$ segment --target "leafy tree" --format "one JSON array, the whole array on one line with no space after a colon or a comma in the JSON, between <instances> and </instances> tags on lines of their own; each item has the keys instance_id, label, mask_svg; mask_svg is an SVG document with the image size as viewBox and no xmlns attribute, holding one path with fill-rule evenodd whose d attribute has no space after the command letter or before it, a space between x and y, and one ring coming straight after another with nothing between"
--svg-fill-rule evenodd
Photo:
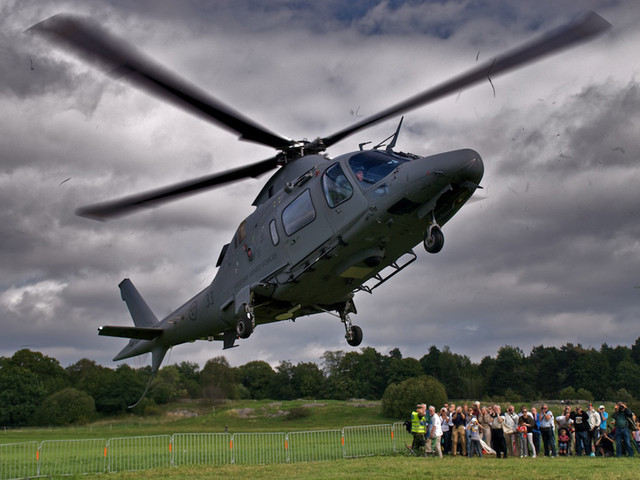
<instances>
[{"instance_id":1,"label":"leafy tree","mask_svg":"<svg viewBox=\"0 0 640 480\"><path fill-rule=\"evenodd\" d=\"M113 370L97 364L95 361L84 358L74 364L70 365L66 370L71 386L76 389L87 393L95 399L101 391L105 382L107 382L113 373Z\"/></svg>"},{"instance_id":2,"label":"leafy tree","mask_svg":"<svg viewBox=\"0 0 640 480\"><path fill-rule=\"evenodd\" d=\"M156 378L153 382L149 395L157 404L165 404L180 397L180 376L177 366L172 365L161 368Z\"/></svg>"},{"instance_id":3,"label":"leafy tree","mask_svg":"<svg viewBox=\"0 0 640 480\"><path fill-rule=\"evenodd\" d=\"M69 385L69 380L66 371L60 365L58 361L39 352L35 352L28 349L23 349L16 352L10 359L11 364L22 368L31 372L37 376L48 394L53 393Z\"/></svg>"},{"instance_id":4,"label":"leafy tree","mask_svg":"<svg viewBox=\"0 0 640 480\"><path fill-rule=\"evenodd\" d=\"M94 398L97 411L106 414L117 414L126 410L128 406L132 405L138 402L144 392L150 377L150 369L141 369L137 371L126 364L121 364L106 378L100 389L98 396Z\"/></svg>"},{"instance_id":5,"label":"leafy tree","mask_svg":"<svg viewBox=\"0 0 640 480\"><path fill-rule=\"evenodd\" d=\"M247 389L250 398L257 399L275 398L273 394L276 377L276 373L270 365L264 361L252 361L238 368L238 378L242 384Z\"/></svg>"},{"instance_id":6,"label":"leafy tree","mask_svg":"<svg viewBox=\"0 0 640 480\"><path fill-rule=\"evenodd\" d=\"M478 374L483 380L483 385L488 386L489 382L493 375L495 370L496 360L490 356L486 356L482 358L482 359L478 367ZM487 388L485 386L485 396L489 394L486 392Z\"/></svg>"},{"instance_id":7,"label":"leafy tree","mask_svg":"<svg viewBox=\"0 0 640 480\"><path fill-rule=\"evenodd\" d=\"M620 388L611 395L612 399L617 402L620 401L624 402L627 405L633 401L633 397L626 389L622 388Z\"/></svg>"},{"instance_id":8,"label":"leafy tree","mask_svg":"<svg viewBox=\"0 0 640 480\"><path fill-rule=\"evenodd\" d=\"M432 345L429 349L429 352L422 357L421 357L419 361L423 369L424 373L433 377L440 380L439 362L440 352L436 346Z\"/></svg>"},{"instance_id":9,"label":"leafy tree","mask_svg":"<svg viewBox=\"0 0 640 480\"><path fill-rule=\"evenodd\" d=\"M355 393L357 389L356 383L346 375L341 375L332 375L325 380L325 386L324 397L339 400L345 400L356 397Z\"/></svg>"},{"instance_id":10,"label":"leafy tree","mask_svg":"<svg viewBox=\"0 0 640 480\"><path fill-rule=\"evenodd\" d=\"M614 373L620 363L626 360L633 362L630 349L626 347L622 346L617 346L613 348L609 347L606 343L601 346L600 352L604 361L606 359L609 366L611 372Z\"/></svg>"},{"instance_id":11,"label":"leafy tree","mask_svg":"<svg viewBox=\"0 0 640 480\"><path fill-rule=\"evenodd\" d=\"M545 347L541 345L533 348L529 360L529 365L535 370L535 387L537 392L545 398L550 398L557 394L564 379L565 375L564 370L565 366L561 363L560 356L560 351L554 347Z\"/></svg>"},{"instance_id":12,"label":"leafy tree","mask_svg":"<svg viewBox=\"0 0 640 480\"><path fill-rule=\"evenodd\" d=\"M343 371L344 366L343 361L345 355L345 351L326 351L322 356L322 370L326 378L325 383L324 397L333 399L344 400L356 396L352 393L356 390L355 382Z\"/></svg>"},{"instance_id":13,"label":"leafy tree","mask_svg":"<svg viewBox=\"0 0 640 480\"><path fill-rule=\"evenodd\" d=\"M292 382L294 374L294 365L289 361L281 361L276 368L276 374L274 378L274 398L282 400L288 400L296 398L296 392Z\"/></svg>"},{"instance_id":14,"label":"leafy tree","mask_svg":"<svg viewBox=\"0 0 640 480\"><path fill-rule=\"evenodd\" d=\"M389 362L389 365L387 371L388 379L388 383L399 383L407 379L417 377L423 375L423 369L421 363L417 360L413 358L398 358L392 356Z\"/></svg>"},{"instance_id":15,"label":"leafy tree","mask_svg":"<svg viewBox=\"0 0 640 480\"><path fill-rule=\"evenodd\" d=\"M428 405L434 405L438 410L447 400L447 394L444 385L433 377L423 375L419 377L405 380L399 383L393 383L387 387L382 398L382 406L383 414L388 417L398 419L407 419L415 408L417 404L424 403Z\"/></svg>"},{"instance_id":16,"label":"leafy tree","mask_svg":"<svg viewBox=\"0 0 640 480\"><path fill-rule=\"evenodd\" d=\"M401 360L403 357L401 352L399 348L396 347L389 352L389 355L390 359Z\"/></svg>"},{"instance_id":17,"label":"leafy tree","mask_svg":"<svg viewBox=\"0 0 640 480\"><path fill-rule=\"evenodd\" d=\"M432 345L428 355L422 357L421 362L423 368L426 373L431 372L435 373L434 377L441 381L452 398L461 398L465 397L467 393L465 387L465 378L471 374L471 360L466 356L453 353L447 345L440 351Z\"/></svg>"},{"instance_id":18,"label":"leafy tree","mask_svg":"<svg viewBox=\"0 0 640 480\"><path fill-rule=\"evenodd\" d=\"M632 346L630 354L632 359L636 364L640 365L640 337L638 337Z\"/></svg>"},{"instance_id":19,"label":"leafy tree","mask_svg":"<svg viewBox=\"0 0 640 480\"><path fill-rule=\"evenodd\" d=\"M50 425L61 426L75 424L84 424L89 422L94 416L96 411L94 399L88 394L71 387L67 387L47 397L43 402L39 410L39 425Z\"/></svg>"},{"instance_id":20,"label":"leafy tree","mask_svg":"<svg viewBox=\"0 0 640 480\"><path fill-rule=\"evenodd\" d=\"M603 398L606 391L606 385L610 376L609 365L607 359L603 359L601 354L593 349L586 350L580 349L574 364L571 366L574 385L578 385L580 390L581 388L594 393L597 398ZM593 399L593 395L589 396ZM587 399L586 397L581 397Z\"/></svg>"},{"instance_id":21,"label":"leafy tree","mask_svg":"<svg viewBox=\"0 0 640 480\"><path fill-rule=\"evenodd\" d=\"M200 381L205 397L213 401L237 398L238 389L236 383L236 376L234 370L229 364L227 360L224 356L219 356L208 360L200 373Z\"/></svg>"},{"instance_id":22,"label":"leafy tree","mask_svg":"<svg viewBox=\"0 0 640 480\"><path fill-rule=\"evenodd\" d=\"M520 395L524 398L529 399L533 397L535 389L534 384L534 372L529 365L525 362L524 354L520 348L511 346L504 346L499 349L494 369L487 385L487 394L494 396L506 395L508 388Z\"/></svg>"},{"instance_id":23,"label":"leafy tree","mask_svg":"<svg viewBox=\"0 0 640 480\"><path fill-rule=\"evenodd\" d=\"M594 398L593 394L588 390L583 388L579 388L576 392L576 395L577 399L581 400L585 400L588 402L593 402Z\"/></svg>"},{"instance_id":24,"label":"leafy tree","mask_svg":"<svg viewBox=\"0 0 640 480\"><path fill-rule=\"evenodd\" d=\"M316 364L311 362L300 362L293 368L292 385L296 393L295 397L303 397L316 398L324 389L324 377L322 372Z\"/></svg>"},{"instance_id":25,"label":"leafy tree","mask_svg":"<svg viewBox=\"0 0 640 480\"><path fill-rule=\"evenodd\" d=\"M179 376L181 389L185 391L190 398L197 398L201 396L202 390L200 383L200 368L198 363L184 361L176 366Z\"/></svg>"},{"instance_id":26,"label":"leafy tree","mask_svg":"<svg viewBox=\"0 0 640 480\"><path fill-rule=\"evenodd\" d=\"M354 388L351 393L353 397L372 399L380 399L387 385L386 366L388 357L385 357L371 347L364 347L360 353L354 352L349 352L344 355L340 364L341 375L345 375L352 380Z\"/></svg>"},{"instance_id":27,"label":"leafy tree","mask_svg":"<svg viewBox=\"0 0 640 480\"><path fill-rule=\"evenodd\" d=\"M561 399L564 400L572 400L577 399L577 395L575 390L573 386L568 386L564 388L559 392L559 394Z\"/></svg>"},{"instance_id":28,"label":"leafy tree","mask_svg":"<svg viewBox=\"0 0 640 480\"><path fill-rule=\"evenodd\" d=\"M23 426L34 423L34 416L38 407L46 396L47 392L39 375L38 375L23 367L14 364L3 358L0 362L0 425L13 426Z\"/></svg>"},{"instance_id":29,"label":"leafy tree","mask_svg":"<svg viewBox=\"0 0 640 480\"><path fill-rule=\"evenodd\" d=\"M625 390L634 397L640 399L640 366L631 361L629 356L629 359L626 359L620 362L615 369L613 377L612 385L615 390L625 389Z\"/></svg>"},{"instance_id":30,"label":"leafy tree","mask_svg":"<svg viewBox=\"0 0 640 480\"><path fill-rule=\"evenodd\" d=\"M329 378L333 376L337 376L341 374L340 366L345 354L344 351L325 351L321 357L322 363L322 370L325 376Z\"/></svg>"}]
</instances>

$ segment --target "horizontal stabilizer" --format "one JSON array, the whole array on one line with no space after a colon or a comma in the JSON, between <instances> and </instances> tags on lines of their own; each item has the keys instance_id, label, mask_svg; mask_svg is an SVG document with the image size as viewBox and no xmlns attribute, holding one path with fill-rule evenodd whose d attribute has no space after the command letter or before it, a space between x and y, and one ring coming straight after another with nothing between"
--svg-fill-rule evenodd
<instances>
[{"instance_id":1,"label":"horizontal stabilizer","mask_svg":"<svg viewBox=\"0 0 640 480\"><path fill-rule=\"evenodd\" d=\"M152 340L162 334L163 328L143 327L115 326L103 326L98 328L99 335L117 337L146 340Z\"/></svg>"}]
</instances>

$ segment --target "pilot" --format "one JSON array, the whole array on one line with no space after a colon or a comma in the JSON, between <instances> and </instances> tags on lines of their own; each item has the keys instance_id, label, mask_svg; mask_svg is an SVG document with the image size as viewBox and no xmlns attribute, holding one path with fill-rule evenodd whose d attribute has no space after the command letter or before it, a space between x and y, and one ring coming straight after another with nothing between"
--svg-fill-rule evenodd
<instances>
[{"instance_id":1,"label":"pilot","mask_svg":"<svg viewBox=\"0 0 640 480\"><path fill-rule=\"evenodd\" d=\"M356 171L356 177L358 181L362 182L364 177L364 173L363 170L360 170Z\"/></svg>"}]
</instances>

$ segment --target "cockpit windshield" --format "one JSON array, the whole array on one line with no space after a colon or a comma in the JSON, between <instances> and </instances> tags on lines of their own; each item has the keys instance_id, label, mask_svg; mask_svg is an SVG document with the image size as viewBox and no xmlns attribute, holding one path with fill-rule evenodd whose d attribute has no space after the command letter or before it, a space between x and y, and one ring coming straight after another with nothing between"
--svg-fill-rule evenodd
<instances>
[{"instance_id":1,"label":"cockpit windshield","mask_svg":"<svg viewBox=\"0 0 640 480\"><path fill-rule=\"evenodd\" d=\"M349 165L361 188L366 189L388 175L396 168L403 163L409 161L402 158L378 151L366 151L352 156L349 160Z\"/></svg>"}]
</instances>

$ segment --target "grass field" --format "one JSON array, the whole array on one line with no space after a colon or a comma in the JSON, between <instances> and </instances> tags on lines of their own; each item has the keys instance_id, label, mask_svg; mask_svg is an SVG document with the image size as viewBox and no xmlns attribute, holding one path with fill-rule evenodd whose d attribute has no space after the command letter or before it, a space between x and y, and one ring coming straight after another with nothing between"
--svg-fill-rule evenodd
<instances>
[{"instance_id":1,"label":"grass field","mask_svg":"<svg viewBox=\"0 0 640 480\"><path fill-rule=\"evenodd\" d=\"M218 405L209 405L198 402L180 402L166 406L164 414L148 417L141 417L129 414L98 421L85 426L58 428L29 428L0 431L0 444L25 442L32 441L120 437L146 435L159 435L175 433L220 433L227 429L230 433L247 432L285 432L336 428L340 429L346 426L392 423L397 420L384 417L381 413L380 402L361 400L346 401L326 400L315 401L311 400L278 401L268 400L237 400Z\"/></svg>"},{"instance_id":2,"label":"grass field","mask_svg":"<svg viewBox=\"0 0 640 480\"><path fill-rule=\"evenodd\" d=\"M492 457L467 459L446 457L442 459L406 457L401 454L350 459L339 458L306 463L294 463L292 450L292 463L265 465L218 464L214 465L185 465L128 472L80 475L78 479L145 479L149 478L184 479L212 478L257 479L287 478L328 479L426 478L430 479L473 478L498 480L503 479L604 479L608 480L640 478L640 458L629 459L603 458L510 458L500 461ZM182 402L168 406L164 414L152 417L139 417L127 415L83 426L64 428L32 428L0 432L0 444L54 440L85 439L101 438L125 441L127 437L154 436L181 433L223 433L226 427L230 434L245 432L297 432L344 428L348 426L390 424L399 420L382 417L380 403L360 400L346 402L301 400L285 402L243 400L216 406Z\"/></svg>"},{"instance_id":3,"label":"grass field","mask_svg":"<svg viewBox=\"0 0 640 480\"><path fill-rule=\"evenodd\" d=\"M180 467L145 471L108 474L110 480L139 480L160 478L168 480L226 478L255 480L280 478L314 480L344 479L353 480L367 480L397 478L406 479L440 479L447 480L465 478L498 480L503 479L558 479L603 480L638 479L640 469L640 459L592 458L546 458L530 459L510 458L502 461L492 458L422 458L395 456L382 456L314 463L258 466ZM83 475L76 478L86 480L105 480L105 475Z\"/></svg>"}]
</instances>

